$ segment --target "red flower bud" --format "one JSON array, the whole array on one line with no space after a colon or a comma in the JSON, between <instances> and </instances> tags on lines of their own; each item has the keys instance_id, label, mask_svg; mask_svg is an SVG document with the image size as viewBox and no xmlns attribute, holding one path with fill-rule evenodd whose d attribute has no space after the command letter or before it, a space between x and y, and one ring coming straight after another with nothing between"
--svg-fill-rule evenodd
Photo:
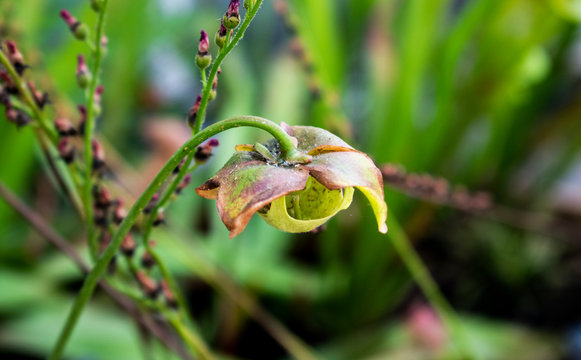
<instances>
[{"instance_id":1,"label":"red flower bud","mask_svg":"<svg viewBox=\"0 0 581 360\"><path fill-rule=\"evenodd\" d=\"M198 96L195 103L191 109L190 109L187 120L188 125L193 129L194 128L199 109L202 97L203 96L199 95Z\"/></svg>"},{"instance_id":2,"label":"red flower bud","mask_svg":"<svg viewBox=\"0 0 581 360\"><path fill-rule=\"evenodd\" d=\"M18 49L16 45L13 41L7 41L6 43L8 50L8 56L10 61L19 75L22 75L24 71L27 67L24 63L22 54L21 53Z\"/></svg>"},{"instance_id":3,"label":"red flower bud","mask_svg":"<svg viewBox=\"0 0 581 360\"><path fill-rule=\"evenodd\" d=\"M61 18L63 18L66 23L73 34L77 39L82 41L86 40L88 34L88 30L87 26L79 21L70 14L67 10L63 9L60 13Z\"/></svg>"},{"instance_id":4,"label":"red flower bud","mask_svg":"<svg viewBox=\"0 0 581 360\"><path fill-rule=\"evenodd\" d=\"M75 128L71 122L68 119L64 118L56 118L54 122L55 129L56 129L60 136L65 137L69 136L73 136L77 134L77 132Z\"/></svg>"},{"instance_id":5,"label":"red flower bud","mask_svg":"<svg viewBox=\"0 0 581 360\"><path fill-rule=\"evenodd\" d=\"M58 144L57 148L58 148L59 155L65 162L65 163L69 164L73 162L75 153L74 148L69 142L67 137L63 137Z\"/></svg>"}]
</instances>

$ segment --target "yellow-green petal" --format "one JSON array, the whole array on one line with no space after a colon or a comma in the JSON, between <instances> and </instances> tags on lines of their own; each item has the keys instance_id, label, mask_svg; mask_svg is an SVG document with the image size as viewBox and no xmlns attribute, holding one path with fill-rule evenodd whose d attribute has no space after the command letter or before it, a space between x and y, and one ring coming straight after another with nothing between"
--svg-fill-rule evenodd
<instances>
[{"instance_id":1,"label":"yellow-green petal","mask_svg":"<svg viewBox=\"0 0 581 360\"><path fill-rule=\"evenodd\" d=\"M276 200L271 203L270 207L266 213L258 212L267 223L276 228L285 232L296 233L308 232L326 223L329 219L340 211L348 208L352 201L354 189L351 187L340 190L329 190L310 176L304 189L287 195Z\"/></svg>"}]
</instances>

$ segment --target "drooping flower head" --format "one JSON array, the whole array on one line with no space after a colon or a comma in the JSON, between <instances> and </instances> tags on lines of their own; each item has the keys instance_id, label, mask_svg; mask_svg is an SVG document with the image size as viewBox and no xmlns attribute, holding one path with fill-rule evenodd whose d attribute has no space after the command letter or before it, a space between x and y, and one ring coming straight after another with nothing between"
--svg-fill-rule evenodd
<instances>
[{"instance_id":1,"label":"drooping flower head","mask_svg":"<svg viewBox=\"0 0 581 360\"><path fill-rule=\"evenodd\" d=\"M295 233L310 231L325 223L328 219L351 204L354 188L358 188L369 200L374 211L380 233L386 233L387 207L384 200L383 185L381 172L367 155L354 149L338 137L323 129L307 126L297 126L291 127L283 123L281 126L287 133L295 138L298 150L311 156L311 162L304 164L290 163L281 158L278 142L272 139L263 144L247 145L237 145L237 151L218 173L201 186L195 189L198 195L210 199L216 199L219 215L230 232L230 238L234 237L242 231L256 212L269 224L283 231Z\"/></svg>"}]
</instances>

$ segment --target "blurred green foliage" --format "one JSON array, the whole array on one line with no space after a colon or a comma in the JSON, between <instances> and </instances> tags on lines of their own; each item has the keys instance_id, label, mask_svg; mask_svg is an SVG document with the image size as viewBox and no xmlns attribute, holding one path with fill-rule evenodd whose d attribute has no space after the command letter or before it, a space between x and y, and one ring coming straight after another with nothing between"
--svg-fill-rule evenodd
<instances>
[{"instance_id":1,"label":"blurred green foliage","mask_svg":"<svg viewBox=\"0 0 581 360\"><path fill-rule=\"evenodd\" d=\"M555 195L580 160L581 140L579 2L575 0L341 0L289 0L286 19L273 9L281 3L266 1L243 41L223 65L217 100L209 105L209 122L240 114L253 114L293 125L319 125L340 134L380 163L400 163L410 170L442 176L454 183L490 192L501 205L580 220L581 208L562 207ZM258 298L263 306L325 359L451 358L453 348L430 353L408 328L410 304L424 301L390 244L390 238L377 233L371 210L363 198L330 222L321 234L290 235L278 232L255 218L238 238L230 240L211 202L198 198L190 188L169 210L167 227L153 233L162 254L179 280L203 335L216 351L238 358L271 359L287 356L274 340L233 303L219 274L224 274L246 294ZM581 316L573 295L578 291L579 233L551 236L465 215L456 211L423 203L386 188L390 220L403 223L453 306L458 309L474 349L485 359L558 359L565 353L565 333ZM112 1L107 20L108 52L102 77L105 85L104 113L97 129L135 170L149 163L151 148L142 138L148 119L170 117L182 122L200 89L194 61L196 38L202 27L212 35L228 1ZM78 271L44 241L4 203L0 201L0 356L42 356L50 349L81 279ZM75 60L83 45L73 41L57 12L64 7L91 25L95 19L87 1L0 0L1 39L15 39L33 68L27 74L47 88L58 107L54 112L75 116L74 105L83 98L74 81ZM53 192L29 129L16 129L0 115L0 181L33 206L80 249L83 227L73 208ZM71 356L105 359L129 359L142 357L137 328L103 296L98 295L88 310L68 349ZM253 142L265 136L247 129L220 134L220 145L210 162L193 173L196 187L228 159L235 144ZM168 351L157 345L151 350L160 358L168 358ZM164 86L190 89L191 93L175 94ZM187 70L176 75L174 65Z\"/></svg>"}]
</instances>

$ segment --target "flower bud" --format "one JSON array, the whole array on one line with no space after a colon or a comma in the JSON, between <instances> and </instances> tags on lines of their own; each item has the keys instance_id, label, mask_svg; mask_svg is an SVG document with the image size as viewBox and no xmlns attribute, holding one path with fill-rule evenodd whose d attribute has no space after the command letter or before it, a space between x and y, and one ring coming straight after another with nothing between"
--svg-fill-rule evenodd
<instances>
[{"instance_id":1,"label":"flower bud","mask_svg":"<svg viewBox=\"0 0 581 360\"><path fill-rule=\"evenodd\" d=\"M20 92L19 91L11 76L8 74L6 70L0 70L0 80L5 87L5 90L7 93L16 95Z\"/></svg>"},{"instance_id":2,"label":"flower bud","mask_svg":"<svg viewBox=\"0 0 581 360\"><path fill-rule=\"evenodd\" d=\"M199 95L198 96L195 103L190 110L188 116L187 120L188 126L193 129L195 125L202 97L203 96Z\"/></svg>"},{"instance_id":3,"label":"flower bud","mask_svg":"<svg viewBox=\"0 0 581 360\"><path fill-rule=\"evenodd\" d=\"M138 271L136 274L136 278L140 285L146 296L153 299L158 295L160 291L160 287L155 280L148 276L142 271Z\"/></svg>"},{"instance_id":4,"label":"flower bud","mask_svg":"<svg viewBox=\"0 0 581 360\"><path fill-rule=\"evenodd\" d=\"M112 204L112 197L109 192L105 187L95 187L93 197L94 195L95 201L95 207L101 209L105 210L109 208Z\"/></svg>"},{"instance_id":5,"label":"flower bud","mask_svg":"<svg viewBox=\"0 0 581 360\"><path fill-rule=\"evenodd\" d=\"M94 11L98 13L102 10L104 1L102 0L91 0L91 7Z\"/></svg>"},{"instance_id":6,"label":"flower bud","mask_svg":"<svg viewBox=\"0 0 581 360\"><path fill-rule=\"evenodd\" d=\"M98 116L101 112L102 107L101 109L102 94L104 90L104 89L103 85L100 85L96 88L94 96L93 109L93 110L96 116Z\"/></svg>"},{"instance_id":7,"label":"flower bud","mask_svg":"<svg viewBox=\"0 0 581 360\"><path fill-rule=\"evenodd\" d=\"M76 77L78 86L82 89L86 89L89 84L91 80L91 74L90 74L83 55L78 55L78 63L76 71Z\"/></svg>"},{"instance_id":8,"label":"flower bud","mask_svg":"<svg viewBox=\"0 0 581 360\"><path fill-rule=\"evenodd\" d=\"M143 210L144 215L145 214L149 214L154 209L157 204L159 200L159 193L157 193L153 195L149 202Z\"/></svg>"},{"instance_id":9,"label":"flower bud","mask_svg":"<svg viewBox=\"0 0 581 360\"><path fill-rule=\"evenodd\" d=\"M208 36L205 30L201 30L200 40L198 46L198 51L196 57L196 64L200 69L204 69L210 65L212 58L209 52L209 41Z\"/></svg>"},{"instance_id":10,"label":"flower bud","mask_svg":"<svg viewBox=\"0 0 581 360\"><path fill-rule=\"evenodd\" d=\"M54 122L55 129L57 130L58 134L62 137L73 136L77 134L77 131L73 125L68 119L64 118L56 118Z\"/></svg>"},{"instance_id":11,"label":"flower bud","mask_svg":"<svg viewBox=\"0 0 581 360\"><path fill-rule=\"evenodd\" d=\"M96 225L101 227L106 228L109 224L107 216L107 212L101 209L97 208L94 211L94 221Z\"/></svg>"},{"instance_id":12,"label":"flower bud","mask_svg":"<svg viewBox=\"0 0 581 360\"><path fill-rule=\"evenodd\" d=\"M226 42L228 33L228 29L224 26L224 22L222 18L220 27L218 31L215 36L215 42L218 47L221 48L228 44Z\"/></svg>"},{"instance_id":13,"label":"flower bud","mask_svg":"<svg viewBox=\"0 0 581 360\"><path fill-rule=\"evenodd\" d=\"M105 35L104 34L101 38L101 52L104 54L108 53L107 52L108 41L109 41L107 36Z\"/></svg>"},{"instance_id":14,"label":"flower bud","mask_svg":"<svg viewBox=\"0 0 581 360\"><path fill-rule=\"evenodd\" d=\"M46 92L42 92L39 90L37 90L33 82L29 81L27 84L33 97L33 99L37 106L41 109L43 109L45 105L49 102L48 95Z\"/></svg>"},{"instance_id":15,"label":"flower bud","mask_svg":"<svg viewBox=\"0 0 581 360\"><path fill-rule=\"evenodd\" d=\"M127 234L124 238L120 247L121 251L124 255L128 257L132 257L134 255L136 247L136 244L131 234Z\"/></svg>"},{"instance_id":16,"label":"flower bud","mask_svg":"<svg viewBox=\"0 0 581 360\"><path fill-rule=\"evenodd\" d=\"M65 162L65 163L69 164L73 162L75 153L74 148L69 142L67 137L63 137L60 141L57 146L59 155Z\"/></svg>"},{"instance_id":17,"label":"flower bud","mask_svg":"<svg viewBox=\"0 0 581 360\"><path fill-rule=\"evenodd\" d=\"M175 296L171 290L166 280L161 280L161 290L164 297L166 301L166 303L169 307L174 309L177 308L178 304Z\"/></svg>"},{"instance_id":18,"label":"flower bud","mask_svg":"<svg viewBox=\"0 0 581 360\"><path fill-rule=\"evenodd\" d=\"M87 26L79 21L70 14L67 10L63 9L60 13L61 18L66 22L69 28L75 37L76 38L81 41L85 41L88 36L89 30Z\"/></svg>"},{"instance_id":19,"label":"flower bud","mask_svg":"<svg viewBox=\"0 0 581 360\"><path fill-rule=\"evenodd\" d=\"M10 61L19 75L22 75L24 71L28 66L24 64L22 55L13 41L7 41L6 43L8 50L8 56Z\"/></svg>"},{"instance_id":20,"label":"flower bud","mask_svg":"<svg viewBox=\"0 0 581 360\"><path fill-rule=\"evenodd\" d=\"M215 138L208 140L206 143L201 145L197 147L196 152L194 156L196 163L200 164L204 164L211 157L213 148L218 146L220 142L216 139Z\"/></svg>"},{"instance_id":21,"label":"flower bud","mask_svg":"<svg viewBox=\"0 0 581 360\"><path fill-rule=\"evenodd\" d=\"M155 260L152 255L149 251L145 251L142 255L141 260L141 264L144 268L149 269L151 269L155 264Z\"/></svg>"},{"instance_id":22,"label":"flower bud","mask_svg":"<svg viewBox=\"0 0 581 360\"><path fill-rule=\"evenodd\" d=\"M223 18L223 20L224 26L228 29L233 29L237 27L239 25L240 21L239 4L239 0L231 0L228 9Z\"/></svg>"},{"instance_id":23,"label":"flower bud","mask_svg":"<svg viewBox=\"0 0 581 360\"><path fill-rule=\"evenodd\" d=\"M8 93L5 88L1 85L0 86L0 104L7 106L9 106L10 102L10 97Z\"/></svg>"},{"instance_id":24,"label":"flower bud","mask_svg":"<svg viewBox=\"0 0 581 360\"><path fill-rule=\"evenodd\" d=\"M83 136L85 132L87 113L86 107L83 105L78 105L78 107L77 108L81 116L79 121L78 132L79 135Z\"/></svg>"},{"instance_id":25,"label":"flower bud","mask_svg":"<svg viewBox=\"0 0 581 360\"><path fill-rule=\"evenodd\" d=\"M163 224L165 224L165 217L163 213L163 212L159 211L157 215L152 224L155 227L159 226Z\"/></svg>"},{"instance_id":26,"label":"flower bud","mask_svg":"<svg viewBox=\"0 0 581 360\"><path fill-rule=\"evenodd\" d=\"M5 116L8 121L15 124L19 128L26 125L30 122L30 119L28 115L21 110L14 108L10 104L6 106L5 111Z\"/></svg>"},{"instance_id":27,"label":"flower bud","mask_svg":"<svg viewBox=\"0 0 581 360\"><path fill-rule=\"evenodd\" d=\"M103 149L99 142L93 138L92 143L92 148L93 156L92 167L93 171L97 173L101 173L104 171L105 167L105 154Z\"/></svg>"},{"instance_id":28,"label":"flower bud","mask_svg":"<svg viewBox=\"0 0 581 360\"><path fill-rule=\"evenodd\" d=\"M211 101L215 99L217 95L218 77L218 75L220 75L222 71L220 68L217 72L216 76L214 77L212 85L210 90L209 97L209 101Z\"/></svg>"},{"instance_id":29,"label":"flower bud","mask_svg":"<svg viewBox=\"0 0 581 360\"><path fill-rule=\"evenodd\" d=\"M173 175L175 175L179 173L183 165L185 164L186 158L183 158L180 163L176 166L172 172Z\"/></svg>"},{"instance_id":30,"label":"flower bud","mask_svg":"<svg viewBox=\"0 0 581 360\"><path fill-rule=\"evenodd\" d=\"M184 178L182 182L178 185L175 191L176 194L178 195L190 184L191 180L191 175L189 174L187 174Z\"/></svg>"},{"instance_id":31,"label":"flower bud","mask_svg":"<svg viewBox=\"0 0 581 360\"><path fill-rule=\"evenodd\" d=\"M124 220L127 215L127 213L124 207L123 206L123 201L122 199L118 199L114 210L113 213L113 220L115 224L119 225Z\"/></svg>"}]
</instances>

